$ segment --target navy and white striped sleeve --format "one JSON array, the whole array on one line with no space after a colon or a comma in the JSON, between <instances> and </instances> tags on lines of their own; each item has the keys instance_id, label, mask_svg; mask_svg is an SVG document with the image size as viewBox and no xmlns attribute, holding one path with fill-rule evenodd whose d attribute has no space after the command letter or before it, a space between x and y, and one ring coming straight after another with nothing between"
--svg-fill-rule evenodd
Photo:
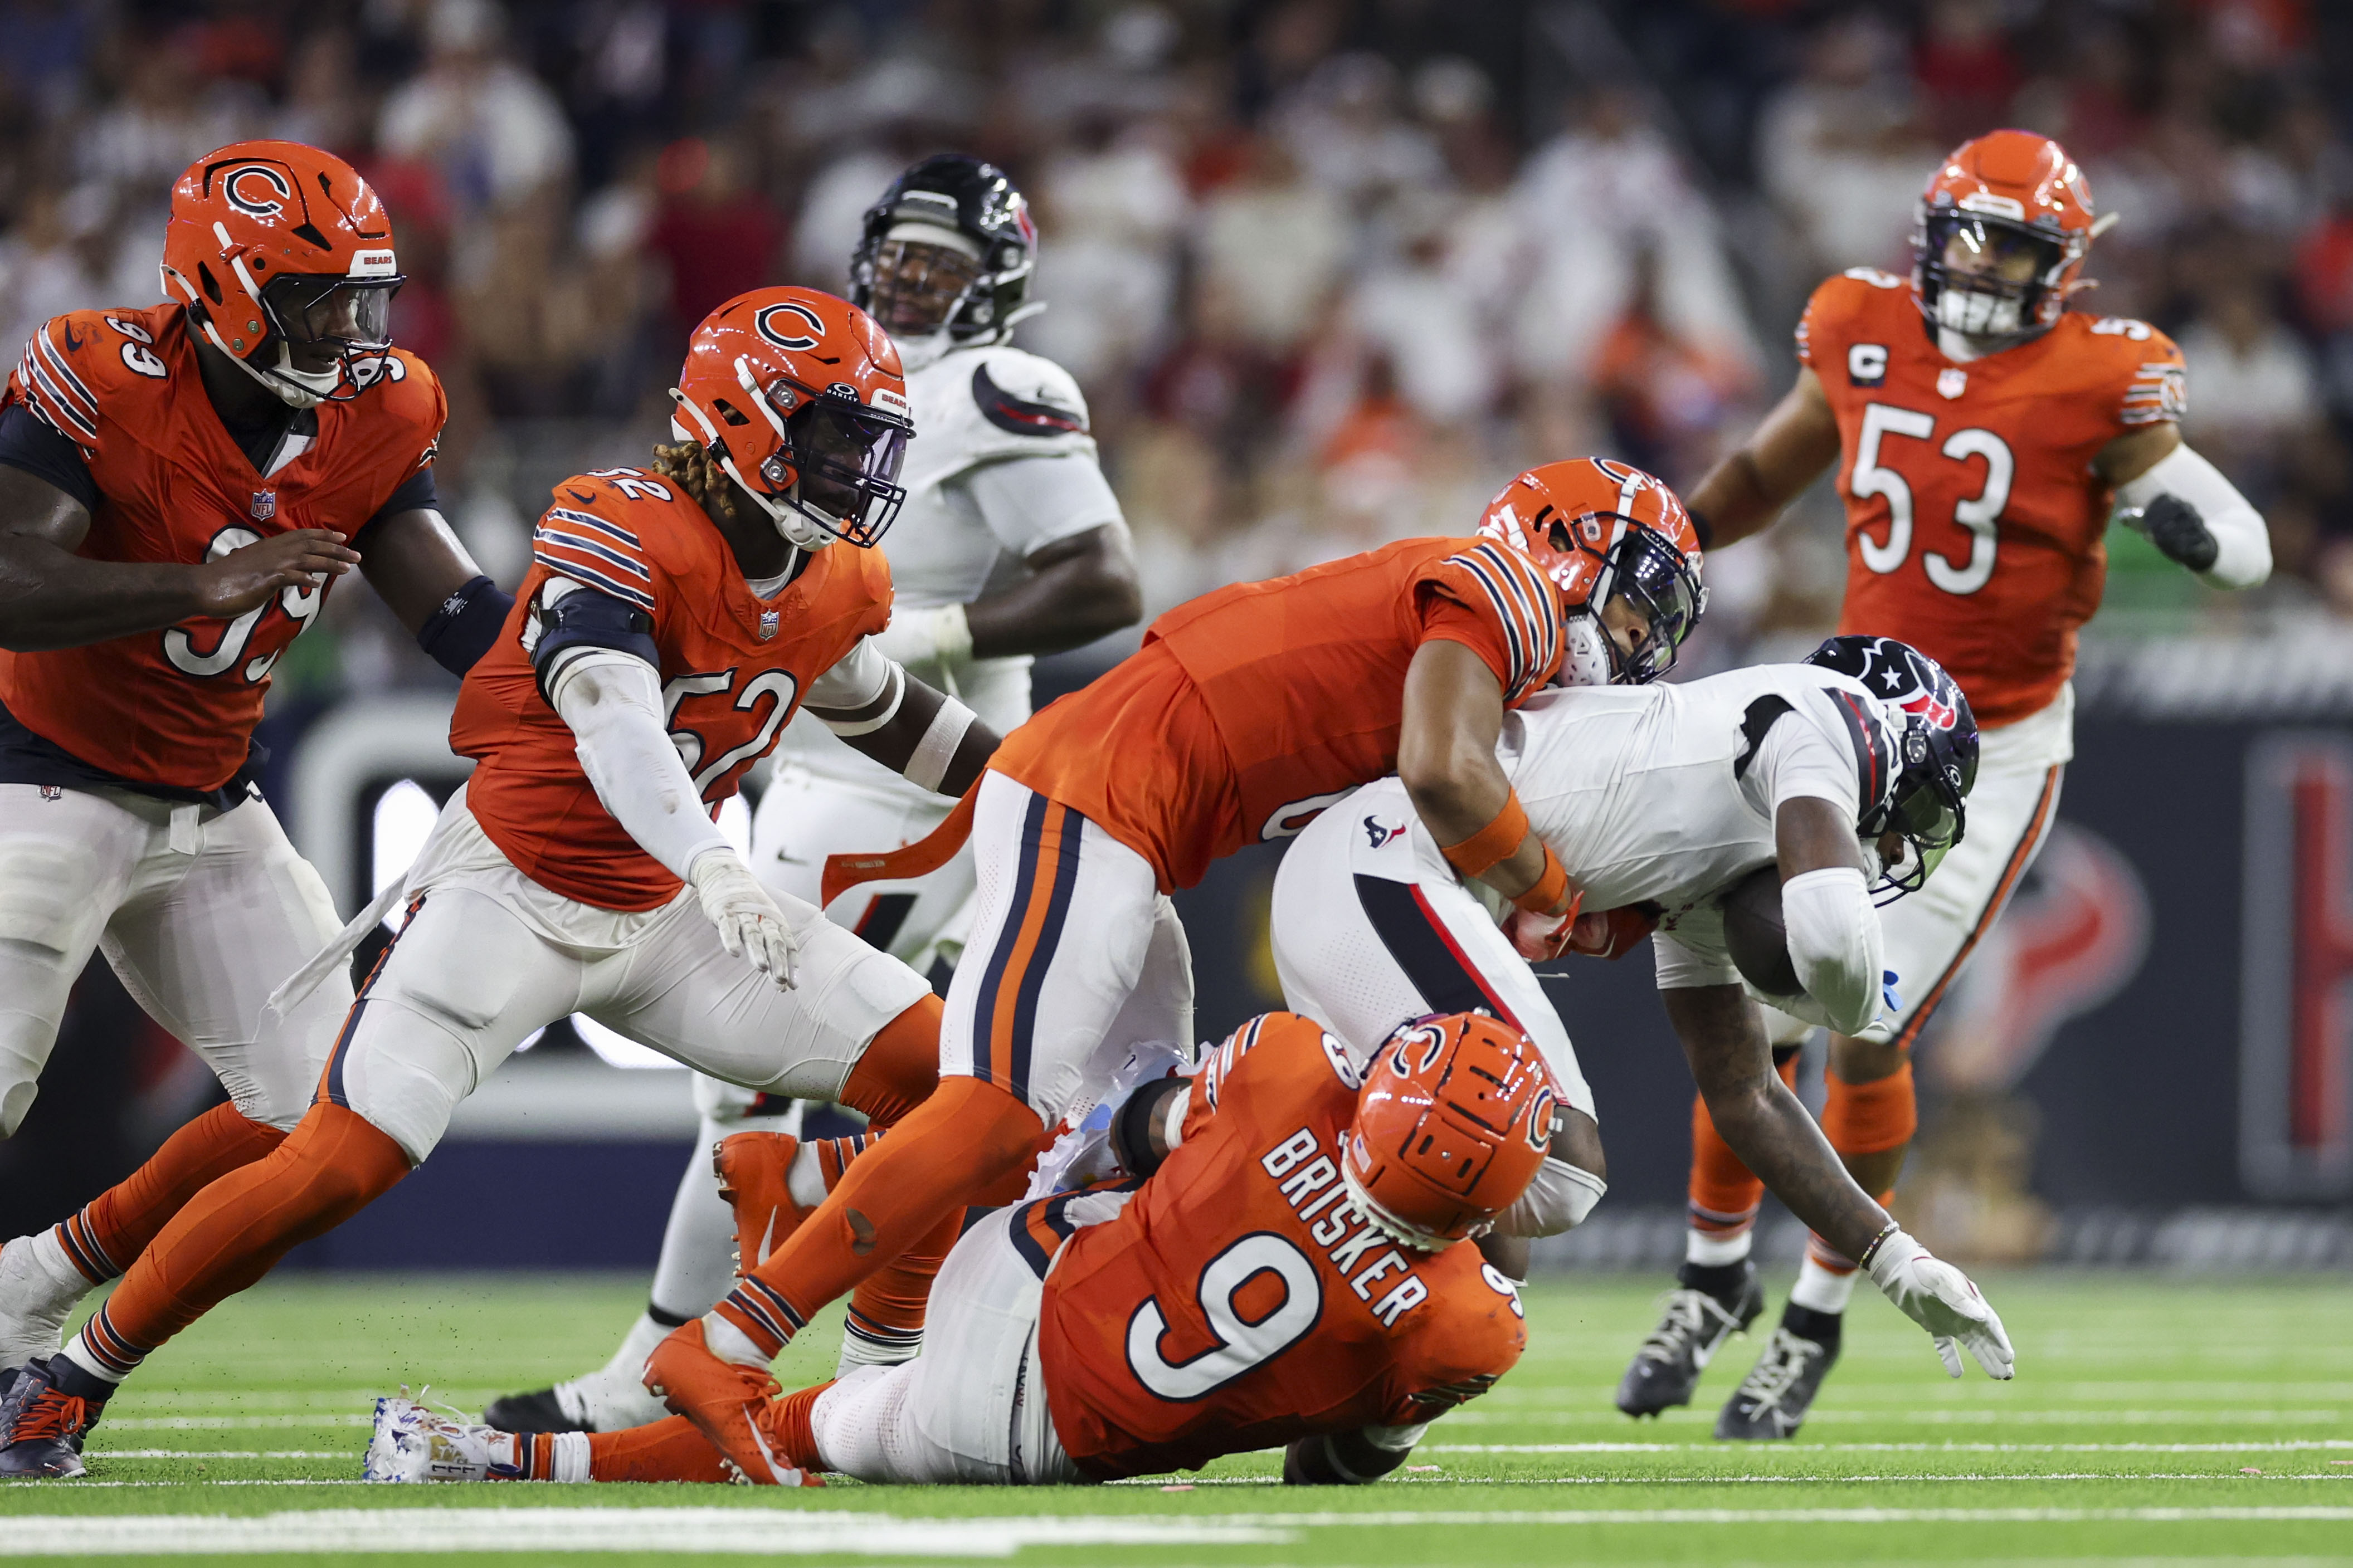
<instances>
[{"instance_id":1,"label":"navy and white striped sleeve","mask_svg":"<svg viewBox=\"0 0 2353 1568\"><path fill-rule=\"evenodd\" d=\"M533 533L533 560L554 573L626 603L650 616L657 612L653 574L647 563L639 535L622 525L586 510L559 506L545 511Z\"/></svg>"},{"instance_id":2,"label":"navy and white striped sleeve","mask_svg":"<svg viewBox=\"0 0 2353 1568\"><path fill-rule=\"evenodd\" d=\"M1448 575L1450 594L1489 632L1487 649L1492 662L1500 655L1499 673L1507 703L1518 703L1548 683L1557 672L1564 654L1564 631L1556 590L1526 556L1504 543L1483 541L1447 558L1443 566L1455 569L1461 576ZM1446 635L1435 626L1432 635Z\"/></svg>"}]
</instances>

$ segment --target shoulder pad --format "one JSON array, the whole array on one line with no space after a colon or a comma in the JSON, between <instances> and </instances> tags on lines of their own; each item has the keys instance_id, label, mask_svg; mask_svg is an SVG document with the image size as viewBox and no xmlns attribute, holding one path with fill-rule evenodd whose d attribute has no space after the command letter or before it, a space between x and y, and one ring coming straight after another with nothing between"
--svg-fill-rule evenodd
<instances>
[{"instance_id":1,"label":"shoulder pad","mask_svg":"<svg viewBox=\"0 0 2353 1568\"><path fill-rule=\"evenodd\" d=\"M84 447L97 446L102 412L111 415L114 403L164 384L171 375L168 364L155 350L153 324L143 312L91 310L69 312L41 323L27 339L15 378L33 411L62 434Z\"/></svg>"},{"instance_id":2,"label":"shoulder pad","mask_svg":"<svg viewBox=\"0 0 2353 1568\"><path fill-rule=\"evenodd\" d=\"M2084 343L2098 346L2124 383L2116 408L2117 422L2127 426L2182 420L2187 413L2187 365L2179 348L2168 335L2147 322L2126 317L2084 317L2083 329Z\"/></svg>"},{"instance_id":3,"label":"shoulder pad","mask_svg":"<svg viewBox=\"0 0 2353 1568\"><path fill-rule=\"evenodd\" d=\"M970 373L969 384L975 405L987 423L1010 435L1046 438L1090 433L1089 414L1083 395L1070 373L1045 358L1008 345L986 351Z\"/></svg>"}]
</instances>

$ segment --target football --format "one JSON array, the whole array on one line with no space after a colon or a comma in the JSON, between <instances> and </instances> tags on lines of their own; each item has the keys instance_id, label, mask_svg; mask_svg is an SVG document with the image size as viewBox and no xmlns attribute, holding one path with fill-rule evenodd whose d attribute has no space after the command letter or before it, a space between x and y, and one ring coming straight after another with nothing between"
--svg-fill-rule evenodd
<instances>
[{"instance_id":1,"label":"football","mask_svg":"<svg viewBox=\"0 0 2353 1568\"><path fill-rule=\"evenodd\" d=\"M1767 864L1740 879L1721 899L1725 943L1733 963L1750 984L1769 996L1797 996L1802 990L1788 954L1781 910L1780 877L1777 865Z\"/></svg>"}]
</instances>

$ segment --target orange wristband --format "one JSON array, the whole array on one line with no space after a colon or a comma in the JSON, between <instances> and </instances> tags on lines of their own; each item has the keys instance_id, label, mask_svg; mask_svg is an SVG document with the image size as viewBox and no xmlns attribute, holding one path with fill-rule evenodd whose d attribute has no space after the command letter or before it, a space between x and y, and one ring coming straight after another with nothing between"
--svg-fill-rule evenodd
<instances>
[{"instance_id":1,"label":"orange wristband","mask_svg":"<svg viewBox=\"0 0 2353 1568\"><path fill-rule=\"evenodd\" d=\"M1529 822L1524 808L1513 790L1493 820L1472 836L1454 845L1443 847L1441 851L1451 865L1466 879L1478 878L1517 850L1529 832Z\"/></svg>"},{"instance_id":2,"label":"orange wristband","mask_svg":"<svg viewBox=\"0 0 2353 1568\"><path fill-rule=\"evenodd\" d=\"M1535 883L1510 901L1517 908L1530 914L1549 915L1563 911L1564 900L1569 891L1569 882L1565 868L1546 845L1543 868ZM1567 901L1565 918L1574 919L1583 890L1578 889L1574 899Z\"/></svg>"}]
</instances>

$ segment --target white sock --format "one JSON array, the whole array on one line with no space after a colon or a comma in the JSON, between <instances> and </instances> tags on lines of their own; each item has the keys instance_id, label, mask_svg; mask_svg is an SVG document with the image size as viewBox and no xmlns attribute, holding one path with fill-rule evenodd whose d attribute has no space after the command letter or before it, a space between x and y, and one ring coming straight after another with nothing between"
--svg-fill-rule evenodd
<instances>
[{"instance_id":1,"label":"white sock","mask_svg":"<svg viewBox=\"0 0 2353 1568\"><path fill-rule=\"evenodd\" d=\"M77 1367L111 1384L120 1384L128 1374L110 1369L84 1345L82 1336L78 1332L65 1346L61 1353L72 1361Z\"/></svg>"},{"instance_id":2,"label":"white sock","mask_svg":"<svg viewBox=\"0 0 2353 1568\"><path fill-rule=\"evenodd\" d=\"M1841 1314L1846 1310L1855 1286L1857 1272L1835 1273L1824 1268L1810 1255L1804 1260L1799 1278L1788 1297L1789 1304L1829 1314Z\"/></svg>"},{"instance_id":3,"label":"white sock","mask_svg":"<svg viewBox=\"0 0 2353 1568\"><path fill-rule=\"evenodd\" d=\"M720 1196L710 1152L716 1142L747 1127L740 1119L719 1121L706 1116L699 1121L695 1149L683 1173L670 1211L650 1292L650 1300L665 1311L685 1320L707 1310L733 1286L733 1226L731 1209Z\"/></svg>"},{"instance_id":4,"label":"white sock","mask_svg":"<svg viewBox=\"0 0 2353 1568\"><path fill-rule=\"evenodd\" d=\"M588 1376L622 1379L634 1385L641 1379L646 1361L653 1350L672 1330L649 1315L641 1313L605 1367Z\"/></svg>"},{"instance_id":5,"label":"white sock","mask_svg":"<svg viewBox=\"0 0 2353 1568\"><path fill-rule=\"evenodd\" d=\"M28 1259L48 1281L51 1298L42 1303L46 1308L69 1310L94 1287L73 1262L53 1226L33 1236L19 1237L6 1244L9 1250L24 1247Z\"/></svg>"},{"instance_id":6,"label":"white sock","mask_svg":"<svg viewBox=\"0 0 2353 1568\"><path fill-rule=\"evenodd\" d=\"M1691 1228L1686 1234L1686 1262L1704 1267L1719 1267L1744 1261L1750 1254L1753 1238L1753 1226L1728 1236L1718 1236Z\"/></svg>"},{"instance_id":7,"label":"white sock","mask_svg":"<svg viewBox=\"0 0 2353 1568\"><path fill-rule=\"evenodd\" d=\"M796 1154L787 1173L788 1193L794 1203L806 1209L815 1208L824 1201L827 1192L816 1146L805 1142Z\"/></svg>"},{"instance_id":8,"label":"white sock","mask_svg":"<svg viewBox=\"0 0 2353 1568\"><path fill-rule=\"evenodd\" d=\"M722 1315L712 1311L702 1318L706 1346L713 1354L732 1363L757 1367L767 1367L770 1359L744 1333Z\"/></svg>"},{"instance_id":9,"label":"white sock","mask_svg":"<svg viewBox=\"0 0 2353 1568\"><path fill-rule=\"evenodd\" d=\"M584 1483L592 1481L589 1434L583 1432L554 1433L551 1447L550 1474L542 1479L550 1482L569 1483Z\"/></svg>"}]
</instances>

